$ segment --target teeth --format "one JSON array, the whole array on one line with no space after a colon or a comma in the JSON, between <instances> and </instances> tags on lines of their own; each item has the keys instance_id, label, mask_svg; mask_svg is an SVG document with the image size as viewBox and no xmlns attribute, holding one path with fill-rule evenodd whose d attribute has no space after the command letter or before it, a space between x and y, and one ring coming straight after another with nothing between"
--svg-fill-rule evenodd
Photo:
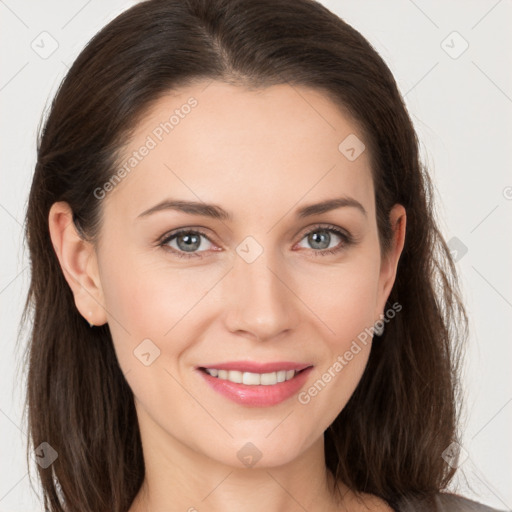
<instances>
[{"instance_id":1,"label":"teeth","mask_svg":"<svg viewBox=\"0 0 512 512\"><path fill-rule=\"evenodd\" d=\"M233 382L238 383L242 383L243 381L243 373L239 371L229 371L227 377L227 379Z\"/></svg>"},{"instance_id":2,"label":"teeth","mask_svg":"<svg viewBox=\"0 0 512 512\"><path fill-rule=\"evenodd\" d=\"M274 385L291 379L298 373L294 370L283 370L275 372L259 374L260 373L244 372L234 370L226 371L228 370L205 369L208 374L219 379L226 380L236 383L242 383L246 385Z\"/></svg>"}]
</instances>

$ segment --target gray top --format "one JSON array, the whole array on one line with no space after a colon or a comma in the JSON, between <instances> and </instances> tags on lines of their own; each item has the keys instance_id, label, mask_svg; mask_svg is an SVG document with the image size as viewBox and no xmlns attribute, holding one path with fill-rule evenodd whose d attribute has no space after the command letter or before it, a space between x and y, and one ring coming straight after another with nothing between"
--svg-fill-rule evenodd
<instances>
[{"instance_id":1,"label":"gray top","mask_svg":"<svg viewBox=\"0 0 512 512\"><path fill-rule=\"evenodd\" d=\"M454 494L440 493L435 496L434 503L431 502L428 504L419 500L408 499L404 499L395 504L391 504L397 512L512 512L512 511L503 509L500 510L492 508L472 500Z\"/></svg>"}]
</instances>

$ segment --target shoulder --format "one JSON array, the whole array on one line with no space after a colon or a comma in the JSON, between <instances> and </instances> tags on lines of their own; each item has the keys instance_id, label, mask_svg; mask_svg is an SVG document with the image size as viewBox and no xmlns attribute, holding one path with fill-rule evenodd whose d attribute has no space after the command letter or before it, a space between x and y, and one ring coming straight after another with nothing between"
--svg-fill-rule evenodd
<instances>
[{"instance_id":1,"label":"shoulder","mask_svg":"<svg viewBox=\"0 0 512 512\"><path fill-rule=\"evenodd\" d=\"M441 493L436 496L436 504L439 504L439 508L440 512L446 510L446 511L463 512L506 512L486 506L480 503L458 495L445 493Z\"/></svg>"},{"instance_id":2,"label":"shoulder","mask_svg":"<svg viewBox=\"0 0 512 512\"><path fill-rule=\"evenodd\" d=\"M455 494L445 493L437 493L434 498L427 503L421 500L407 499L403 499L396 504L396 508L397 512L506 512L502 510L495 509L461 496Z\"/></svg>"}]
</instances>

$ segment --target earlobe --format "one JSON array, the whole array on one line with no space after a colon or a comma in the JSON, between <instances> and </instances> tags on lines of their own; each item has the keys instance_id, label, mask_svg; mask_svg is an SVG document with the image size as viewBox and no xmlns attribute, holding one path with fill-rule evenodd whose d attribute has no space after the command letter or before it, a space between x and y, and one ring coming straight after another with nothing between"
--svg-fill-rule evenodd
<instances>
[{"instance_id":1,"label":"earlobe","mask_svg":"<svg viewBox=\"0 0 512 512\"><path fill-rule=\"evenodd\" d=\"M50 234L53 246L61 267L63 274L73 293L76 307L80 313L90 324L101 325L107 322L105 311L103 295L94 246L90 243L81 238L73 222L73 213L67 202L56 202L51 207L48 220Z\"/></svg>"}]
</instances>

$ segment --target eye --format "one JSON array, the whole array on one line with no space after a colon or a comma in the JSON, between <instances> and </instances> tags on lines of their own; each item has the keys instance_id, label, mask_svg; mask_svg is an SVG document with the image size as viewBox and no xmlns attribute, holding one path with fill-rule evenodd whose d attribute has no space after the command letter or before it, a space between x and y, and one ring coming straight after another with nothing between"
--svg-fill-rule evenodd
<instances>
[{"instance_id":1,"label":"eye","mask_svg":"<svg viewBox=\"0 0 512 512\"><path fill-rule=\"evenodd\" d=\"M335 254L341 251L347 247L354 244L355 242L352 236L347 232L342 231L340 228L330 225L319 225L304 234L302 239L307 238L307 242L313 247L315 256L325 256ZM333 247L329 247L332 241L332 234L333 234L342 241L340 242Z\"/></svg>"},{"instance_id":2,"label":"eye","mask_svg":"<svg viewBox=\"0 0 512 512\"><path fill-rule=\"evenodd\" d=\"M188 258L195 257L202 257L195 252L202 246L201 236L211 243L206 234L200 231L187 229L183 229L170 234L158 243L159 246L170 251L180 257ZM169 243L176 241L177 247L171 247Z\"/></svg>"},{"instance_id":3,"label":"eye","mask_svg":"<svg viewBox=\"0 0 512 512\"><path fill-rule=\"evenodd\" d=\"M314 256L325 256L335 254L355 243L354 238L348 233L335 226L329 225L319 225L303 234L301 240L307 237L307 242L312 245ZM158 246L171 252L177 256L182 258L203 257L200 253L208 250L208 248L204 248L202 242L202 238L206 239L210 244L212 243L206 234L199 230L185 229L181 229L164 236L158 243ZM330 247L333 235L341 240L336 246ZM170 244L176 241L176 246L172 247Z\"/></svg>"}]
</instances>

